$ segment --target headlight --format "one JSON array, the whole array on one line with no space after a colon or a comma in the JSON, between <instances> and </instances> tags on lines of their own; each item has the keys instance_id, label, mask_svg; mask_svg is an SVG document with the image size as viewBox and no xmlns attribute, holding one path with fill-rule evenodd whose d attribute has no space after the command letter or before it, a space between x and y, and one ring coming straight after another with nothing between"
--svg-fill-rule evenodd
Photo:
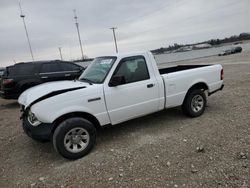
<instances>
[{"instance_id":1,"label":"headlight","mask_svg":"<svg viewBox=\"0 0 250 188\"><path fill-rule=\"evenodd\" d=\"M42 123L36 118L35 114L33 114L30 110L28 114L28 119L29 123L33 126L37 126Z\"/></svg>"}]
</instances>

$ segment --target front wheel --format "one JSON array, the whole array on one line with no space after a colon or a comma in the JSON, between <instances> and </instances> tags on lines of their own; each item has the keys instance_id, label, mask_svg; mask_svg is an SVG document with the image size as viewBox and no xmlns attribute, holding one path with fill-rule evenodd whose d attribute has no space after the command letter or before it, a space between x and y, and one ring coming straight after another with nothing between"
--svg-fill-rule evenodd
<instances>
[{"instance_id":1,"label":"front wheel","mask_svg":"<svg viewBox=\"0 0 250 188\"><path fill-rule=\"evenodd\" d=\"M183 103L182 107L183 113L191 117L197 117L203 114L204 110L205 110L206 104L207 102L205 93L201 90L197 89L196 90L192 90L188 92L186 97Z\"/></svg>"},{"instance_id":2,"label":"front wheel","mask_svg":"<svg viewBox=\"0 0 250 188\"><path fill-rule=\"evenodd\" d=\"M90 152L94 145L96 140L96 130L93 124L87 120L82 118L69 118L58 125L53 135L53 145L56 151L64 157L70 159L77 159L82 157L86 155Z\"/></svg>"}]
</instances>

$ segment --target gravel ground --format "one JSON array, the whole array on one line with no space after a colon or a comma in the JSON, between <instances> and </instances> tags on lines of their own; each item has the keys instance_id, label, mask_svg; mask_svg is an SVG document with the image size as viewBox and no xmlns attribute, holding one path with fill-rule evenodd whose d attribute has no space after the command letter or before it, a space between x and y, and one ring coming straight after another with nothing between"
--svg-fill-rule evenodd
<instances>
[{"instance_id":1,"label":"gravel ground","mask_svg":"<svg viewBox=\"0 0 250 188\"><path fill-rule=\"evenodd\" d=\"M51 143L41 143L33 141L24 134L20 125L18 104L14 101L0 100L0 187L103 187L205 187L250 187L250 118L249 114L250 108L250 56L248 52L224 57L212 57L180 62L175 64L219 63L223 64L225 72L225 89L209 98L207 109L201 117L192 119L182 115L180 108L170 109L112 127L106 128L98 132L97 144L92 152L84 158L74 161L68 161L55 153Z\"/></svg>"}]
</instances>

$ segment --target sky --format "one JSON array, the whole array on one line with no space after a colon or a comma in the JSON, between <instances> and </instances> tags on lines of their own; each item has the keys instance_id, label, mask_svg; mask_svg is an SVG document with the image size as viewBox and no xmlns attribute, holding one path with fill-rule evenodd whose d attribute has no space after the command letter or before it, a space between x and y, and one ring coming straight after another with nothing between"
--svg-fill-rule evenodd
<instances>
[{"instance_id":1,"label":"sky","mask_svg":"<svg viewBox=\"0 0 250 188\"><path fill-rule=\"evenodd\" d=\"M84 55L91 57L106 55L111 55L115 53L114 41L112 31L108 28L115 27L119 28L116 31L119 52L129 52L150 50L178 43L182 44L199 42L215 38L222 38L237 34L244 32L250 32L250 0L140 0L75 0L71 1L67 0L44 0L40 1L34 0L22 0L21 2L23 11L34 55L34 60L43 60L60 59L58 47L62 48L62 55L64 60L78 59L81 55L74 18L73 10L76 9L83 46ZM31 57L18 4L18 0L0 0L0 67L2 67L23 61L31 61Z\"/></svg>"}]
</instances>

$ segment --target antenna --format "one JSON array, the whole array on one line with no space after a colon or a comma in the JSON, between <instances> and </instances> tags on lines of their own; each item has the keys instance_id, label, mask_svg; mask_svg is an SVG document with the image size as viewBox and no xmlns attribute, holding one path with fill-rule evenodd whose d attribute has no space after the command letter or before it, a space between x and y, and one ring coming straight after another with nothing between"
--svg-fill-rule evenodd
<instances>
[{"instance_id":1,"label":"antenna","mask_svg":"<svg viewBox=\"0 0 250 188\"><path fill-rule=\"evenodd\" d=\"M83 60L84 58L83 50L81 38L79 30L79 27L78 18L76 14L76 9L73 10L74 14L75 23L77 30L78 36L80 48L82 57Z\"/></svg>"},{"instance_id":2,"label":"antenna","mask_svg":"<svg viewBox=\"0 0 250 188\"><path fill-rule=\"evenodd\" d=\"M33 62L34 62L34 58L32 49L28 33L27 27L25 21L25 15L23 13L21 5L21 0L19 0L20 15L21 19L22 17L23 22L26 35L28 43L31 56Z\"/></svg>"}]
</instances>

